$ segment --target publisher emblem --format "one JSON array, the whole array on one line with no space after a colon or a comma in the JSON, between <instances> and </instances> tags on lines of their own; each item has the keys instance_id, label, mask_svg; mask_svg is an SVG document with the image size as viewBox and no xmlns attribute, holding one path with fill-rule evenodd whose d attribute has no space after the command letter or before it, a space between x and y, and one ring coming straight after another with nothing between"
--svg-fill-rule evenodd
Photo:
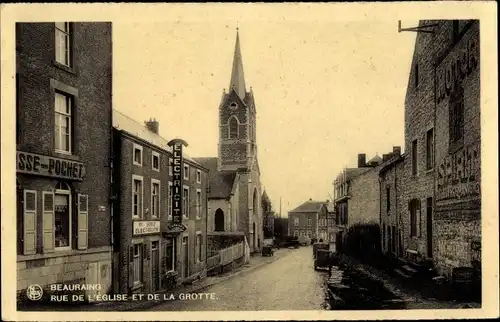
<instances>
[{"instance_id":1,"label":"publisher emblem","mask_svg":"<svg viewBox=\"0 0 500 322\"><path fill-rule=\"evenodd\" d=\"M28 286L26 293L28 298L33 301L37 301L41 299L43 294L43 290L40 285L34 284L36 285L32 285Z\"/></svg>"}]
</instances>

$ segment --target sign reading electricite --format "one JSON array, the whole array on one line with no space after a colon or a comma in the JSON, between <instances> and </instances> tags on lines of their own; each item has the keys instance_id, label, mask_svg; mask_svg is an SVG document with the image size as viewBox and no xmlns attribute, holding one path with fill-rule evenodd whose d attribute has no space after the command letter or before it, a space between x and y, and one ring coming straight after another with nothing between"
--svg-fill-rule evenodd
<instances>
[{"instance_id":1,"label":"sign reading electricite","mask_svg":"<svg viewBox=\"0 0 500 322\"><path fill-rule=\"evenodd\" d=\"M184 170L183 163L183 154L182 152L183 146L187 146L186 142L180 139L174 139L167 144L172 147L173 156L172 154L173 161L172 164L172 177L173 175L172 184L172 225L182 225L183 209L183 174Z\"/></svg>"},{"instance_id":2,"label":"sign reading electricite","mask_svg":"<svg viewBox=\"0 0 500 322\"><path fill-rule=\"evenodd\" d=\"M16 171L19 173L33 174L34 175L62 178L81 181L85 176L85 167L83 163L49 156L17 151L16 156Z\"/></svg>"}]
</instances>

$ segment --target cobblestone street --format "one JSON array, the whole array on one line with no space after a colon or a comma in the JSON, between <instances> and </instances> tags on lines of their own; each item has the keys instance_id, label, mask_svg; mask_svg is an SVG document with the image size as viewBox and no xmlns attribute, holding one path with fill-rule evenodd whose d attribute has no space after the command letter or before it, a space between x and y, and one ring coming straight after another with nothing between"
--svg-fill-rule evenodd
<instances>
[{"instance_id":1,"label":"cobblestone street","mask_svg":"<svg viewBox=\"0 0 500 322\"><path fill-rule=\"evenodd\" d=\"M149 309L149 311L191 311L272 310L321 310L325 309L324 283L328 272L318 272L313 269L312 248L311 246L289 251L283 258L248 273L231 279L205 289L202 293L215 293L217 300L180 300L173 302L167 302Z\"/></svg>"}]
</instances>

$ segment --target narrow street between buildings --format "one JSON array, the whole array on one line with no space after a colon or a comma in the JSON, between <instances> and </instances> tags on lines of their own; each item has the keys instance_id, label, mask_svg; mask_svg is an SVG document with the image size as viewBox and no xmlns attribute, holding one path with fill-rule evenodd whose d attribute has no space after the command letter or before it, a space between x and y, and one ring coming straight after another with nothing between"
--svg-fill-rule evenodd
<instances>
[{"instance_id":1,"label":"narrow street between buildings","mask_svg":"<svg viewBox=\"0 0 500 322\"><path fill-rule=\"evenodd\" d=\"M203 293L215 293L216 300L199 299L195 300L182 300L167 302L151 308L150 311L225 311L248 310L322 310L326 309L325 296L325 283L328 273L315 271L313 267L312 247L308 246L292 250L278 250L277 252L288 252L284 257L247 274L235 277L231 279L203 290Z\"/></svg>"}]
</instances>

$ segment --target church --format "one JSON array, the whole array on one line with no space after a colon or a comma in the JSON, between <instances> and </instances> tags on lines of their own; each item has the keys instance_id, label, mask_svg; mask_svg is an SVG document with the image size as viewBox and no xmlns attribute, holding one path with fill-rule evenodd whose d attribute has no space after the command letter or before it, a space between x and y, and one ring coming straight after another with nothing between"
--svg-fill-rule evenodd
<instances>
[{"instance_id":1,"label":"church","mask_svg":"<svg viewBox=\"0 0 500 322\"><path fill-rule=\"evenodd\" d=\"M194 158L198 163L209 170L208 221L208 236L212 243L218 242L219 247L223 247L223 240L238 240L246 239L251 252L259 251L263 241L263 223L261 201L262 195L257 151L256 132L256 108L252 88L248 92L246 88L238 29L237 31L232 70L228 92L224 89L219 109L219 132L218 157Z\"/></svg>"}]
</instances>

